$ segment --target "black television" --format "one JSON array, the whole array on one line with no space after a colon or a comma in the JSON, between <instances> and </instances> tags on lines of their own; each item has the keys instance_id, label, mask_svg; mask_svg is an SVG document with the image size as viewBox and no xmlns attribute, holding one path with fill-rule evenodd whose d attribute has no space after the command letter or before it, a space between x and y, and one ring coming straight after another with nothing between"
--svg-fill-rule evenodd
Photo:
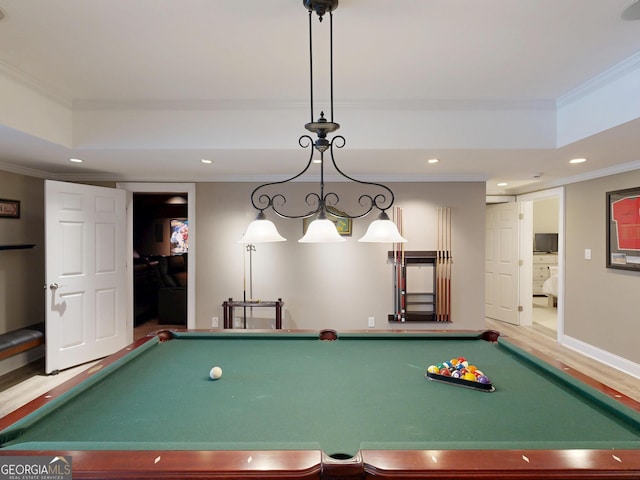
<instances>
[{"instance_id":1,"label":"black television","mask_svg":"<svg viewBox=\"0 0 640 480\"><path fill-rule=\"evenodd\" d=\"M534 233L534 252L554 253L558 253L558 233Z\"/></svg>"}]
</instances>

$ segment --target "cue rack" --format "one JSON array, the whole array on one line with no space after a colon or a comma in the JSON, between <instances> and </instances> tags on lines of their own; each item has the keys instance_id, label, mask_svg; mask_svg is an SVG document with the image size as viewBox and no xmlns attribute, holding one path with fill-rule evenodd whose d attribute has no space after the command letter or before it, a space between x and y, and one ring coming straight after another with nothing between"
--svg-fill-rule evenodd
<instances>
[{"instance_id":1,"label":"cue rack","mask_svg":"<svg viewBox=\"0 0 640 480\"><path fill-rule=\"evenodd\" d=\"M447 207L439 207L437 214L437 249L433 251L405 251L402 243L395 243L392 251L388 252L388 260L393 266L394 313L388 316L389 322L451 322L451 277L452 265L451 242L451 209ZM393 218L402 236L402 212L399 207L395 207L393 213Z\"/></svg>"}]
</instances>

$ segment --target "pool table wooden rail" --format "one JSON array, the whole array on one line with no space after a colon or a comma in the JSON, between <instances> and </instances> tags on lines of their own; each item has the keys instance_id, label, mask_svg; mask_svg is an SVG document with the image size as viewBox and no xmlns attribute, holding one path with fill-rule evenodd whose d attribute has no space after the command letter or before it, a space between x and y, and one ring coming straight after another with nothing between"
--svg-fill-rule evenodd
<instances>
[{"instance_id":1,"label":"pool table wooden rail","mask_svg":"<svg viewBox=\"0 0 640 480\"><path fill-rule=\"evenodd\" d=\"M228 451L120 450L32 451L0 449L0 456L16 455L37 456L71 455L73 459L73 479L80 479L240 479L320 479L324 480L376 478L383 479L476 479L531 480L535 479L568 480L640 480L640 450L586 450L578 449L554 450L363 450L350 460L333 459L319 450ZM0 431L77 385L157 335L163 340L170 341L171 334L166 330L159 330L104 359L85 371L6 416L0 419ZM565 364L523 344L509 339L514 343L550 364L635 410L640 412L640 403L594 380ZM495 341L496 332L486 332L485 340ZM281 330L283 334L299 331ZM273 334L273 329L264 331Z\"/></svg>"},{"instance_id":2,"label":"pool table wooden rail","mask_svg":"<svg viewBox=\"0 0 640 480\"><path fill-rule=\"evenodd\" d=\"M553 451L549 450L505 451L472 450L463 452L452 450L397 451L369 450L360 452L357 460L334 460L315 450L287 451L168 451L149 450L139 451L124 450L95 451L0 451L0 455L72 455L73 479L133 479L148 480L161 478L180 479L293 479L297 480L372 479L429 479L452 480L468 479L525 480L637 480L640 476L640 458L637 451L571 450Z\"/></svg>"}]
</instances>

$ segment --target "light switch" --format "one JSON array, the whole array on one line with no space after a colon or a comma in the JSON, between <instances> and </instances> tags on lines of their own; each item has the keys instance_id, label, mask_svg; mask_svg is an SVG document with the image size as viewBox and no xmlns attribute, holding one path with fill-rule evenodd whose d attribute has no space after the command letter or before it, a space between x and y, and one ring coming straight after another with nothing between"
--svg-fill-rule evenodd
<instances>
[{"instance_id":1,"label":"light switch","mask_svg":"<svg viewBox=\"0 0 640 480\"><path fill-rule=\"evenodd\" d=\"M591 260L591 249L585 249L584 254L585 261L586 260Z\"/></svg>"}]
</instances>

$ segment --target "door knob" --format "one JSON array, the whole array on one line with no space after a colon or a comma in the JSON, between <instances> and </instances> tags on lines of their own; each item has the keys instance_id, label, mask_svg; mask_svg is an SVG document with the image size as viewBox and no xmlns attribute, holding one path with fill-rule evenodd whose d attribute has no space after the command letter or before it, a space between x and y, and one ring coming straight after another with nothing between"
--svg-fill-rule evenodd
<instances>
[{"instance_id":1,"label":"door knob","mask_svg":"<svg viewBox=\"0 0 640 480\"><path fill-rule=\"evenodd\" d=\"M60 285L56 283L51 283L49 287L51 290L55 290L59 288L60 286Z\"/></svg>"}]
</instances>

